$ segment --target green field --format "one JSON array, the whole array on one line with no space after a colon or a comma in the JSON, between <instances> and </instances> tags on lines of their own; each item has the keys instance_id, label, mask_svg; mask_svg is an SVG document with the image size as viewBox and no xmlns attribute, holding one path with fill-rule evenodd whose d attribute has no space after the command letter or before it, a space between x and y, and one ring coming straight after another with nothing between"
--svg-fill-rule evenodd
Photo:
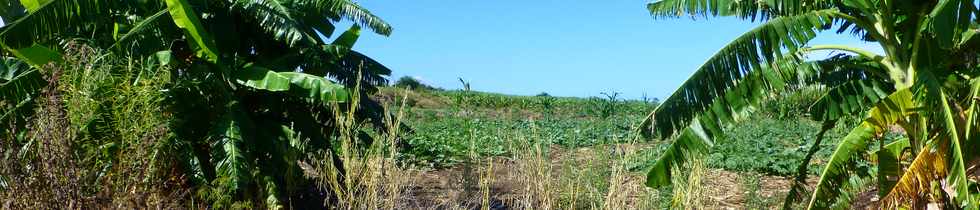
<instances>
[{"instance_id":1,"label":"green field","mask_svg":"<svg viewBox=\"0 0 980 210\"><path fill-rule=\"evenodd\" d=\"M603 163L597 167L583 170L604 170L606 173L591 173L589 178L598 183L608 182L612 167L622 167L628 176L641 177L668 145L669 141L657 138L649 139L638 136L637 127L644 117L658 105L656 101L630 100L603 95L586 98L542 96L520 96L460 90L447 91L426 89L413 91L395 87L384 88L374 97L389 104L389 109L396 110L404 104L405 117L402 121L413 129L403 140L408 146L400 152L398 160L400 164L432 173L468 167L479 167L481 161L494 158L521 159L528 143L545 145L543 153L548 154L551 162L570 161L564 154L573 153L575 161L592 160ZM807 106L775 105L766 104L742 124L728 128L727 137L719 142L708 155L705 164L708 168L749 177L725 184L742 185L748 194L751 189L774 191L768 197L761 195L752 202L748 199L739 205L755 205L768 208L781 204L787 186L772 186L762 189L758 179L764 177L789 180L795 173L822 125L799 113L805 113ZM839 128L828 132L808 171L813 176L817 175L839 139L847 132ZM575 176L571 172L555 169L556 177ZM573 181L565 178L556 178L558 183ZM782 97L803 97L802 92ZM660 200L670 200L661 193ZM601 204L603 199L589 201Z\"/></svg>"}]
</instances>

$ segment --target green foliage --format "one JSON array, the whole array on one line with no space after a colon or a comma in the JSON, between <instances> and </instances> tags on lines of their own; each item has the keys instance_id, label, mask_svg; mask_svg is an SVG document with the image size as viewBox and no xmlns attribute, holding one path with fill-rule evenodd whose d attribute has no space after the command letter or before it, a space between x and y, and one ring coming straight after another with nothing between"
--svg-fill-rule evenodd
<instances>
[{"instance_id":1,"label":"green foliage","mask_svg":"<svg viewBox=\"0 0 980 210\"><path fill-rule=\"evenodd\" d=\"M413 77L408 76L404 76L400 78L392 85L395 87L397 87L405 89L418 90L422 91L427 90L437 90L437 88L431 86L423 83Z\"/></svg>"},{"instance_id":2,"label":"green foliage","mask_svg":"<svg viewBox=\"0 0 980 210\"><path fill-rule=\"evenodd\" d=\"M800 164L815 139L815 134L821 129L821 124L801 117L781 119L767 116L768 111L750 119L725 131L729 134L725 139L719 140L705 158L709 167L741 172L750 172L776 176L790 176L795 174L797 168ZM649 148L640 153L641 158L649 161L638 162L630 167L633 171L647 169L653 165L652 157L662 153L668 145L662 144L656 147ZM821 144L824 148L838 144L836 140L844 135L844 130L839 128L827 133L825 139ZM809 174L817 174L822 166L823 161L829 157L832 151L825 149L816 153L814 160L818 163L816 167L810 167Z\"/></svg>"},{"instance_id":3,"label":"green foliage","mask_svg":"<svg viewBox=\"0 0 980 210\"><path fill-rule=\"evenodd\" d=\"M786 91L771 99L766 101L761 104L761 112L772 115L772 117L780 119L792 119L804 117L807 117L811 111L811 107L819 100L821 96L827 92L824 87L816 86L809 86L793 90Z\"/></svg>"},{"instance_id":4,"label":"green foliage","mask_svg":"<svg viewBox=\"0 0 980 210\"><path fill-rule=\"evenodd\" d=\"M745 123L738 125L727 131L730 135L724 140L718 142L710 153L707 158L709 166L733 171L748 172L756 172L779 176L788 176L795 175L796 169L804 158L809 147L814 142L816 133L820 130L820 123L801 119L777 119L758 117L750 118L751 123ZM827 148L837 144L835 140L843 136L843 130L835 129L827 134L825 138L831 141L824 141L820 144ZM822 160L829 156L832 151L828 150L821 150L816 155L816 159ZM811 167L809 173L816 174L823 165L818 163L815 167Z\"/></svg>"},{"instance_id":5,"label":"green foliage","mask_svg":"<svg viewBox=\"0 0 980 210\"><path fill-rule=\"evenodd\" d=\"M778 202L771 197L766 197L760 192L762 187L761 178L763 177L758 174L754 173L744 173L740 178L741 183L739 183L742 188L746 191L745 198L745 203L743 207L745 209L771 209L772 206Z\"/></svg>"},{"instance_id":6,"label":"green foliage","mask_svg":"<svg viewBox=\"0 0 980 210\"><path fill-rule=\"evenodd\" d=\"M298 169L301 162L311 162L312 154L330 153L333 130L334 108L357 107L356 120L382 126L382 118L387 115L377 102L357 96L375 91L375 87L385 84L391 71L377 62L351 49L359 37L361 24L383 35L391 34L389 25L349 0L305 1L283 0L259 1L236 1L169 0L153 1L56 0L51 1L22 1L30 13L2 28L0 39L3 50L38 69L47 65L61 67L61 52L73 52L72 46L84 46L86 60L112 56L159 59L157 64L164 64L171 76L158 107L169 117L166 124L168 137L167 154L175 177L185 177L198 194L216 208L263 206L272 209L284 208L288 199L292 207L320 206L326 193L313 193L321 189L295 187L310 182ZM97 139L115 136L112 132L95 132L110 123L99 119L101 114L112 113L101 104L71 99L68 104L98 111L83 115L69 114L73 122L83 122L80 131ZM331 42L319 35L332 35L336 22L342 19L352 20L356 24ZM85 93L94 95L113 94L103 83L88 80L80 85L88 88ZM4 87L23 89L31 76L5 82ZM28 97L18 97L18 105L9 107L3 102L5 114L18 109ZM114 147L83 142L86 151ZM43 76L58 81L58 74L46 71L32 71ZM63 40L85 39L85 44L65 45ZM30 95L37 87L24 91L18 90L17 96ZM84 61L71 61L71 65L85 66L91 64ZM16 113L22 120L32 114L25 111ZM125 64L109 63L104 71ZM293 202L292 198L304 198L308 200ZM45 46L63 46L56 50ZM113 27L100 27L106 23Z\"/></svg>"},{"instance_id":7,"label":"green foliage","mask_svg":"<svg viewBox=\"0 0 980 210\"><path fill-rule=\"evenodd\" d=\"M974 98L980 95L980 85L977 81L976 48L976 1L948 0L929 2L887 1L721 1L662 0L648 4L647 8L655 18L729 16L744 20L761 21L761 25L737 38L709 59L669 98L643 124L645 135L657 131L662 137L677 138L649 173L647 185L656 187L668 184L673 169L691 160L685 158L709 152L720 137L726 136L721 129L737 123L764 100L780 94L789 87L824 86L830 90L810 109L812 118L828 122L855 115L870 115L841 140L824 171L809 204L809 209L839 208L846 189L855 189L849 183L854 174L862 173L858 166L869 144L881 140L881 135L896 127L904 128L918 164L904 171L901 180L881 202L882 208L922 208L920 204L937 202L954 208L977 209L976 192L971 192L966 172L969 161L980 155L964 145L978 145L976 130L980 107ZM836 28L837 33L849 32L859 38L882 45L884 55L845 45L807 45L819 32ZM821 60L809 60L804 56L818 50L844 51ZM945 185L943 192L934 192L930 186ZM800 68L792 64L809 63L815 68ZM883 178L878 186L890 186ZM780 105L775 110L793 109ZM774 73L768 69L786 69ZM903 95L895 100L890 97Z\"/></svg>"},{"instance_id":8,"label":"green foliage","mask_svg":"<svg viewBox=\"0 0 980 210\"><path fill-rule=\"evenodd\" d=\"M175 157L167 137L166 122L170 116L162 105L166 87L170 82L170 69L151 59L134 59L110 55L96 56L99 52L72 43L72 50L64 60L71 65L53 66L45 70L55 73L57 80L46 79L46 91L37 98L38 106L20 114L29 114L33 125L24 127L12 126L19 134L14 137L4 134L0 139L2 153L0 174L11 184L0 191L13 208L58 208L69 202L87 206L114 206L132 208L144 208L152 206L167 208L180 208L187 197L179 195L182 190L178 184L169 180ZM78 200L68 197L55 197L48 193L73 192L71 196L86 197L96 197L102 195L113 195L112 199ZM72 142L58 147L42 146L35 142L46 141L50 145ZM36 180L57 180L64 185L50 185ZM50 134L65 134L60 138L48 138ZM60 98L59 103L49 103L51 98ZM73 171L68 175L59 172Z\"/></svg>"},{"instance_id":9,"label":"green foliage","mask_svg":"<svg viewBox=\"0 0 980 210\"><path fill-rule=\"evenodd\" d=\"M473 91L438 91L430 93L436 97L448 98L451 103L460 108L485 109L518 109L538 112L553 113L560 115L576 115L582 117L593 117L630 116L645 113L657 107L656 103L634 100L626 100L619 98L618 94L607 96L604 98L595 97L585 98L542 96L517 96L493 93L488 93Z\"/></svg>"},{"instance_id":10,"label":"green foliage","mask_svg":"<svg viewBox=\"0 0 980 210\"><path fill-rule=\"evenodd\" d=\"M474 151L481 156L513 156L515 142L510 142L513 134L533 132L538 139L533 140L568 148L575 148L620 143L631 140L634 136L635 126L641 119L642 114L652 108L651 104L643 102L615 100L618 108L612 115L624 117L620 118L603 117L597 113L589 111L597 103L596 99L540 96L514 96L478 92L448 91L416 91L420 101L441 101L446 103L440 107L413 107L405 119L415 132L408 135L405 140L410 147L402 153L401 161L406 164L438 168L451 166L466 160L468 151ZM461 99L461 104L454 102Z\"/></svg>"}]
</instances>

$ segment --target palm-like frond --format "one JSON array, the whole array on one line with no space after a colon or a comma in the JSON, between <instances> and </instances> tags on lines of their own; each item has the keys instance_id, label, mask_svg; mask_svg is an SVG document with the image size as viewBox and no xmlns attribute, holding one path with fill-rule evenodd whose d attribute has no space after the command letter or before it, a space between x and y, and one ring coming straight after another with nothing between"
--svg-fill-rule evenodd
<instances>
[{"instance_id":1,"label":"palm-like frond","mask_svg":"<svg viewBox=\"0 0 980 210\"><path fill-rule=\"evenodd\" d=\"M681 17L687 15L695 17L720 16L735 16L744 19L753 19L766 20L780 16L792 16L818 10L838 8L839 1L829 0L770 0L766 1L746 0L661 0L647 5L647 8L655 18L668 18Z\"/></svg>"},{"instance_id":2,"label":"palm-like frond","mask_svg":"<svg viewBox=\"0 0 980 210\"><path fill-rule=\"evenodd\" d=\"M215 167L218 182L230 193L236 193L247 187L246 185L250 182L252 175L250 171L249 160L252 157L248 155L247 147L252 143L246 140L247 136L243 132L253 128L246 127L249 123L235 101L231 104L227 105L227 112L219 121L215 126L212 135L215 139L212 143L212 152L211 157Z\"/></svg>"},{"instance_id":3,"label":"palm-like frond","mask_svg":"<svg viewBox=\"0 0 980 210\"><path fill-rule=\"evenodd\" d=\"M0 104L12 105L31 98L38 95L42 87L47 85L38 69L28 67L25 63L10 57L0 60L0 86L0 98L3 103Z\"/></svg>"},{"instance_id":4,"label":"palm-like frond","mask_svg":"<svg viewBox=\"0 0 980 210\"><path fill-rule=\"evenodd\" d=\"M933 72L925 71L920 73L922 90L916 92L918 97L927 101L924 105L927 110L937 110L934 108L939 108L938 116L934 119L941 122L942 131L939 136L945 136L948 140L940 142L942 147L948 147L949 152L944 163L948 169L948 175L946 176L944 189L952 199L954 204L959 207L974 208L978 207L976 202L970 193L969 181L966 172L963 143L966 139L962 139L960 127L956 122L963 122L962 111L958 110L954 111L950 104L947 91L939 84ZM920 86L916 86L912 88L920 88Z\"/></svg>"},{"instance_id":5,"label":"palm-like frond","mask_svg":"<svg viewBox=\"0 0 980 210\"><path fill-rule=\"evenodd\" d=\"M42 41L46 41L54 35L82 37L89 37L85 32L96 30L108 30L112 28L101 28L97 25L89 23L104 22L112 22L110 11L118 6L117 1L103 0L54 0L38 5L37 9L16 21L8 22L0 34L0 41L9 49L20 49Z\"/></svg>"},{"instance_id":6,"label":"palm-like frond","mask_svg":"<svg viewBox=\"0 0 980 210\"><path fill-rule=\"evenodd\" d=\"M140 20L131 28L119 37L109 48L112 49L119 47L127 51L142 51L155 52L160 50L164 50L169 48L166 38L163 28L173 28L172 21L169 14L170 10L167 8L163 8L155 13ZM128 49L131 47L138 47L143 50L138 50Z\"/></svg>"},{"instance_id":7,"label":"palm-like frond","mask_svg":"<svg viewBox=\"0 0 980 210\"><path fill-rule=\"evenodd\" d=\"M31 69L27 64L15 58L11 57L0 57L0 82L6 82L11 80L18 75Z\"/></svg>"},{"instance_id":8,"label":"palm-like frond","mask_svg":"<svg viewBox=\"0 0 980 210\"><path fill-rule=\"evenodd\" d=\"M815 120L823 121L834 120L847 116L852 116L857 115L867 110L894 91L893 85L889 84L883 84L877 80L865 80L860 79L853 80L833 88L815 102L811 107L811 117Z\"/></svg>"},{"instance_id":9,"label":"palm-like frond","mask_svg":"<svg viewBox=\"0 0 980 210\"><path fill-rule=\"evenodd\" d=\"M309 44L315 44L317 39L316 34L309 33L308 26L297 19L299 14L293 14L297 11L288 5L292 3L288 0L263 0L259 1L251 0L236 0L232 5L234 10L239 10L248 15L242 15L246 18L251 19L257 26L268 34L272 35L273 39L284 42L291 46L299 42L304 40ZM320 21L328 21L324 19Z\"/></svg>"},{"instance_id":10,"label":"palm-like frond","mask_svg":"<svg viewBox=\"0 0 980 210\"><path fill-rule=\"evenodd\" d=\"M950 153L949 147L943 146L948 139L936 140L927 145L926 149L920 152L906 171L899 180L889 192L881 201L881 209L913 208L922 204L922 197L924 192L931 192L932 188L932 183L938 177L946 177L949 171L946 158Z\"/></svg>"},{"instance_id":11,"label":"palm-like frond","mask_svg":"<svg viewBox=\"0 0 980 210\"><path fill-rule=\"evenodd\" d=\"M767 67L751 72L737 85L711 104L710 108L702 113L685 128L666 151L662 154L648 174L647 179L647 185L653 187L663 186L670 183L671 170L682 166L690 158L698 156L714 145L714 140L723 136L723 128L728 126L753 110L754 104L758 104L762 100L771 96L768 92L774 90L783 89L789 81L798 80L802 77L812 76L817 68L814 63L796 63L795 58L791 58L772 67ZM645 129L653 122L659 120L660 115L655 113L640 126Z\"/></svg>"},{"instance_id":12,"label":"palm-like frond","mask_svg":"<svg viewBox=\"0 0 980 210\"><path fill-rule=\"evenodd\" d=\"M775 61L783 54L784 48L793 53L813 38L821 27L831 23L836 10L818 10L796 16L775 18L744 34L718 52L703 65L668 98L655 110L656 120L653 125L661 137L668 138L677 131L689 125L691 120L708 109L718 99L723 96L744 79L746 75L767 65L779 65ZM733 112L732 108L721 106L718 111ZM752 104L751 101L731 101L731 102ZM758 85L769 85L762 83Z\"/></svg>"},{"instance_id":13,"label":"palm-like frond","mask_svg":"<svg viewBox=\"0 0 980 210\"><path fill-rule=\"evenodd\" d=\"M911 92L906 88L893 93L875 105L870 112L870 116L843 138L829 159L823 171L809 203L809 209L821 209L826 208L835 203L841 193L840 189L845 189L848 174L854 167L857 161L861 159L861 155L867 150L869 144L874 140L890 126L895 123L901 118L910 115L918 106L913 100Z\"/></svg>"},{"instance_id":14,"label":"palm-like frond","mask_svg":"<svg viewBox=\"0 0 980 210\"><path fill-rule=\"evenodd\" d=\"M660 157L650 170L647 175L646 185L650 187L658 187L665 186L670 184L673 171L684 165L692 158L698 158L710 148L714 143L713 138L707 135L704 129L699 122L695 121L692 125L682 131L680 135L676 138Z\"/></svg>"},{"instance_id":15,"label":"palm-like frond","mask_svg":"<svg viewBox=\"0 0 980 210\"><path fill-rule=\"evenodd\" d=\"M951 48L963 40L962 32L967 30L973 22L974 16L977 9L976 1L970 0L940 0L930 13L929 16L932 18L927 18L927 25L928 31L933 33L942 48Z\"/></svg>"},{"instance_id":16,"label":"palm-like frond","mask_svg":"<svg viewBox=\"0 0 980 210\"><path fill-rule=\"evenodd\" d=\"M40 94L40 90L47 84L38 70L31 68L26 64L14 58L3 58L0 62L4 62L0 66L0 128L2 128L1 134L5 134L9 129L11 124L16 125L23 122L29 116L33 110L34 98Z\"/></svg>"},{"instance_id":17,"label":"palm-like frond","mask_svg":"<svg viewBox=\"0 0 980 210\"><path fill-rule=\"evenodd\" d=\"M294 0L294 4L303 8L309 8L306 13L314 17L322 17L320 18L311 18L316 19L329 18L337 22L342 18L347 19L371 29L378 34L386 35L390 35L392 31L392 27L387 23L367 10L355 3L349 0Z\"/></svg>"},{"instance_id":18,"label":"palm-like frond","mask_svg":"<svg viewBox=\"0 0 980 210\"><path fill-rule=\"evenodd\" d=\"M352 49L354 45L360 36L360 27L355 25L336 38L330 45L322 46L323 51L334 58L330 60L330 71L326 71L326 75L334 78L349 87L354 87L359 81L362 88L369 92L374 92L377 86L381 86L386 85L387 81L385 77L391 75L391 70L375 60Z\"/></svg>"}]
</instances>

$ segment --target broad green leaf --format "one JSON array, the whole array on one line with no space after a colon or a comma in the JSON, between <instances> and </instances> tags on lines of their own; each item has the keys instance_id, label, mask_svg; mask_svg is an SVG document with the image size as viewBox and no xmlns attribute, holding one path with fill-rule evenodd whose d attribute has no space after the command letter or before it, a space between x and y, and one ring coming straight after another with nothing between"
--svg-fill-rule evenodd
<instances>
[{"instance_id":1,"label":"broad green leaf","mask_svg":"<svg viewBox=\"0 0 980 210\"><path fill-rule=\"evenodd\" d=\"M335 102L342 103L348 101L348 93L344 86L333 83L326 78L298 72L277 72L261 67L249 65L239 72L235 74L238 83L252 88L269 91L278 92L288 92L294 95L323 103L328 103Z\"/></svg>"},{"instance_id":2,"label":"broad green leaf","mask_svg":"<svg viewBox=\"0 0 980 210\"><path fill-rule=\"evenodd\" d=\"M154 56L156 60L160 65L165 66L170 64L172 60L172 52L168 50L169 51L161 51L154 53Z\"/></svg>"},{"instance_id":3,"label":"broad green leaf","mask_svg":"<svg viewBox=\"0 0 980 210\"><path fill-rule=\"evenodd\" d=\"M870 116L843 138L829 159L822 173L809 203L808 209L827 209L836 202L841 192L848 184L847 180L849 172L854 169L856 162L861 159L871 142L876 138L878 134L882 133L901 118L910 114L918 107L912 99L911 91L903 89L893 93L875 105L870 111Z\"/></svg>"},{"instance_id":4,"label":"broad green leaf","mask_svg":"<svg viewBox=\"0 0 980 210\"><path fill-rule=\"evenodd\" d=\"M698 158L711 148L714 144L714 139L724 137L723 129L730 126L744 116L754 111L754 106L770 96L769 91L783 89L785 85L795 79L800 75L807 75L815 68L812 63L797 64L789 61L780 63L784 65L780 67L766 67L749 73L739 83L712 102L711 106L691 121L660 157L647 175L647 186L654 187L659 187L670 184L672 170L683 167L690 158ZM672 114L659 108L656 112L647 118L640 127L645 133L652 123L655 119L659 124L662 112ZM672 136L662 136L667 139Z\"/></svg>"},{"instance_id":5,"label":"broad green leaf","mask_svg":"<svg viewBox=\"0 0 980 210\"><path fill-rule=\"evenodd\" d=\"M950 152L947 156L947 163L950 168L950 172L946 179L946 183L948 188L952 188L951 196L958 207L969 209L978 209L976 201L971 197L970 192L969 180L966 174L966 163L967 159L964 158L962 143L955 120L954 115L959 114L951 109L945 91L941 90L939 92L943 112L945 127L949 136L948 144Z\"/></svg>"},{"instance_id":6,"label":"broad green leaf","mask_svg":"<svg viewBox=\"0 0 980 210\"><path fill-rule=\"evenodd\" d=\"M34 12L38 10L44 5L45 5L55 0L20 0L21 4L30 12ZM14 0L9 0L12 1Z\"/></svg>"},{"instance_id":7,"label":"broad green leaf","mask_svg":"<svg viewBox=\"0 0 980 210\"><path fill-rule=\"evenodd\" d=\"M219 56L215 42L206 31L201 22L199 17L187 0L165 0L171 17L176 25L180 28L184 29L185 33L191 40L191 47L196 50L196 56L205 59L210 62L214 63L218 63Z\"/></svg>"},{"instance_id":8,"label":"broad green leaf","mask_svg":"<svg viewBox=\"0 0 980 210\"><path fill-rule=\"evenodd\" d=\"M33 111L35 98L40 95L41 89L48 84L37 69L30 68L25 64L16 59L10 58L4 58L5 64L0 66L5 66L7 72L0 72L4 74L14 74L9 78L4 78L0 79L0 115L0 129L0 135L5 134L9 129L9 124L18 119L23 120L32 115Z\"/></svg>"},{"instance_id":9,"label":"broad green leaf","mask_svg":"<svg viewBox=\"0 0 980 210\"><path fill-rule=\"evenodd\" d=\"M348 48L353 48L354 45L358 39L360 35L360 27L357 25L353 25L353 26L342 34L336 39L334 40L332 44L338 46L342 46Z\"/></svg>"},{"instance_id":10,"label":"broad green leaf","mask_svg":"<svg viewBox=\"0 0 980 210\"><path fill-rule=\"evenodd\" d=\"M835 87L830 90L810 107L812 119L821 121L838 119L842 117L858 115L867 110L881 99L887 97L889 93L894 92L893 86L889 84L884 84L872 79L855 79Z\"/></svg>"},{"instance_id":11,"label":"broad green leaf","mask_svg":"<svg viewBox=\"0 0 980 210\"><path fill-rule=\"evenodd\" d=\"M712 146L713 142L704 134L704 130L699 124L695 124L684 130L670 146L660 157L652 168L648 171L646 185L655 188L669 185L671 182L672 171L682 166L691 158L700 158L701 154L705 152Z\"/></svg>"},{"instance_id":12,"label":"broad green leaf","mask_svg":"<svg viewBox=\"0 0 980 210\"><path fill-rule=\"evenodd\" d=\"M835 8L837 1L831 0L770 0L760 1L738 0L662 0L647 4L647 8L654 17L661 18L677 18L686 16L697 17L720 16L735 16L742 19L765 20L782 16L790 16L818 10Z\"/></svg>"},{"instance_id":13,"label":"broad green leaf","mask_svg":"<svg viewBox=\"0 0 980 210\"><path fill-rule=\"evenodd\" d=\"M786 60L783 51L794 53L816 36L816 32L821 30L824 25L831 23L837 13L836 9L811 11L797 16L781 17L770 20L737 38L726 46L704 63L701 67L655 110L656 122L652 124L661 137L667 138L685 127L700 114L705 112L717 101L723 101L735 105L747 104L752 106L762 99L761 97L743 97L750 94L761 95L767 94L772 90L779 90L784 82L766 82L755 84L760 88L739 96L735 95L731 98L721 99L752 72L765 68L788 69L796 65L780 63L780 60ZM777 75L801 75L808 68L795 71L786 70ZM722 109L732 109L724 105Z\"/></svg>"},{"instance_id":14,"label":"broad green leaf","mask_svg":"<svg viewBox=\"0 0 980 210\"><path fill-rule=\"evenodd\" d=\"M31 70L22 71L12 78L0 84L0 99L15 101L19 101L29 97L35 96L40 92L41 88L47 85L40 72L35 69L29 69Z\"/></svg>"},{"instance_id":15,"label":"broad green leaf","mask_svg":"<svg viewBox=\"0 0 980 210\"><path fill-rule=\"evenodd\" d=\"M902 174L901 161L903 152L911 146L908 138L905 138L886 145L883 149L876 152L875 153L877 157L878 167L878 189L880 197L884 197L888 194L898 181Z\"/></svg>"},{"instance_id":16,"label":"broad green leaf","mask_svg":"<svg viewBox=\"0 0 980 210\"><path fill-rule=\"evenodd\" d=\"M953 44L960 43L962 38L961 34L968 29L972 21L973 11L977 10L975 1L969 0L939 0L934 9L930 12L927 24L925 24L926 30L933 33L935 40L939 43L941 47L947 49L955 47ZM919 31L924 31L920 29Z\"/></svg>"},{"instance_id":17,"label":"broad green leaf","mask_svg":"<svg viewBox=\"0 0 980 210\"><path fill-rule=\"evenodd\" d=\"M9 51L13 53L17 57L23 60L32 66L39 69L48 64L53 62L56 63L62 63L62 55L56 51L50 49L40 45L36 44L30 47L18 49L10 49Z\"/></svg>"}]
</instances>

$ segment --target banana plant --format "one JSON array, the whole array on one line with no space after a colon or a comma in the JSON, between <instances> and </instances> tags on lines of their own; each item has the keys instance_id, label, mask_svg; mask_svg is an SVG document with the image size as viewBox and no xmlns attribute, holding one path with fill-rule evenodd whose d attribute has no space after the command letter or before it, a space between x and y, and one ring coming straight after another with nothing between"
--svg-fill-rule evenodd
<instances>
[{"instance_id":1,"label":"banana plant","mask_svg":"<svg viewBox=\"0 0 980 210\"><path fill-rule=\"evenodd\" d=\"M331 145L334 126L331 106L361 106L356 113L359 119L381 126L385 113L380 104L367 97L350 97L376 91L376 86L385 84L391 71L380 63L352 49L360 34L362 26L382 35L389 35L392 29L387 23L349 0L174 0L128 1L106 0L21 0L0 5L0 19L17 18L0 28L0 44L3 54L18 58L4 61L24 63L19 69L4 68L1 87L3 119L29 116L32 95L43 83L35 84L62 62L59 47L72 40L83 40L88 45L125 55L157 57L173 71L172 86L168 90L167 104L174 117L169 126L180 165L196 187L211 199L215 208L227 208L238 201L255 201L270 209L284 208L288 202L294 207L322 205L326 193L309 191L312 182L299 171L299 163L315 161L311 154L330 153L334 162L341 161ZM350 20L356 24L339 35L334 36L335 22ZM320 37L336 37L331 41Z\"/></svg>"},{"instance_id":2,"label":"banana plant","mask_svg":"<svg viewBox=\"0 0 980 210\"><path fill-rule=\"evenodd\" d=\"M848 178L861 174L855 164L874 158L878 164L878 191L882 193L882 206L892 208L921 208L930 203L939 203L949 208L977 209L977 183L966 175L972 173L977 158L978 126L976 97L980 87L977 51L978 10L976 1L958 0L917 1L874 0L662 0L646 5L654 18L703 18L724 16L759 22L758 26L738 37L710 58L644 121L642 131L646 136L658 135L672 140L671 145L660 157L648 174L647 185L653 187L668 185L672 175L692 158L700 158L715 142L724 140L724 130L752 112L759 103L788 88L811 85L825 86L831 89L811 107L811 117L826 123L818 138L841 117L854 117L866 119L842 139L820 175L820 179L806 206L810 209L827 209L847 202L842 197L844 189L854 189ZM854 46L834 44L813 45L809 42L825 31L850 34L860 39L878 44L885 53L879 54ZM886 142L882 134L898 128L904 136L905 145ZM783 207L790 208L803 190L798 181ZM830 51L835 55L822 59L807 56L816 51ZM902 157L915 157L911 166L898 164ZM805 160L799 171L799 177L807 177ZM886 151L910 151L912 155L895 155ZM808 156L820 149L818 143L813 145ZM867 151L876 143L882 148L877 151Z\"/></svg>"}]
</instances>

